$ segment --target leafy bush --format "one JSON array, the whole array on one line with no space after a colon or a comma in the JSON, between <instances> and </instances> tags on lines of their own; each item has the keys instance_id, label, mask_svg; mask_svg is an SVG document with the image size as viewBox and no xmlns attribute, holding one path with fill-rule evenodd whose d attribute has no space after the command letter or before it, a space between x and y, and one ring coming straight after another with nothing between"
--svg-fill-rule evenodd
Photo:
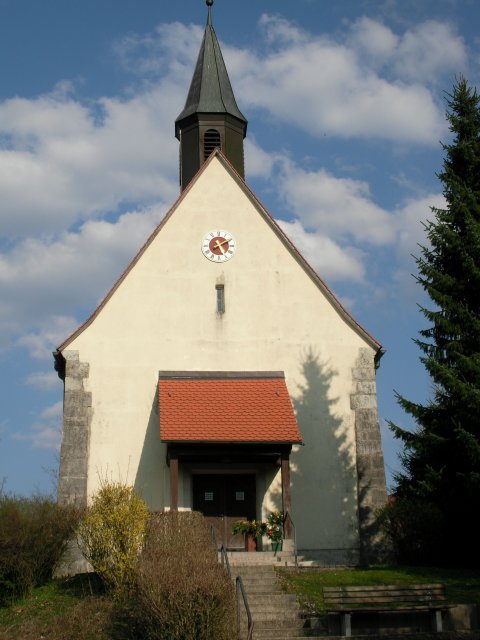
<instances>
[{"instance_id":1,"label":"leafy bush","mask_svg":"<svg viewBox=\"0 0 480 640\"><path fill-rule=\"evenodd\" d=\"M5 605L17 598L26 596L33 587L46 583L50 578L78 524L80 513L76 507L58 505L51 497L37 496L30 498L17 497L0 494L0 605Z\"/></svg>"},{"instance_id":2,"label":"leafy bush","mask_svg":"<svg viewBox=\"0 0 480 640\"><path fill-rule=\"evenodd\" d=\"M130 604L132 614L135 619L135 637L154 640L231 640L235 622L235 597L232 581L218 562L217 552L212 543L210 530L202 515L195 512L171 512L151 516L144 548L139 561L135 595Z\"/></svg>"},{"instance_id":3,"label":"leafy bush","mask_svg":"<svg viewBox=\"0 0 480 640\"><path fill-rule=\"evenodd\" d=\"M396 561L405 565L430 565L438 563L439 554L442 546L442 539L443 523L442 515L438 508L424 500L411 498L394 498L383 508L377 514L380 525L391 545Z\"/></svg>"},{"instance_id":4,"label":"leafy bush","mask_svg":"<svg viewBox=\"0 0 480 640\"><path fill-rule=\"evenodd\" d=\"M128 590L133 582L137 560L143 543L145 528L148 518L148 509L143 500L135 494L133 487L120 483L106 482L94 497L78 529L78 542L82 553L102 579L107 587L115 591Z\"/></svg>"},{"instance_id":5,"label":"leafy bush","mask_svg":"<svg viewBox=\"0 0 480 640\"><path fill-rule=\"evenodd\" d=\"M265 535L267 530L267 524L260 521L254 520L241 520L235 522L233 526L232 533L235 534L252 534L258 537Z\"/></svg>"}]
</instances>

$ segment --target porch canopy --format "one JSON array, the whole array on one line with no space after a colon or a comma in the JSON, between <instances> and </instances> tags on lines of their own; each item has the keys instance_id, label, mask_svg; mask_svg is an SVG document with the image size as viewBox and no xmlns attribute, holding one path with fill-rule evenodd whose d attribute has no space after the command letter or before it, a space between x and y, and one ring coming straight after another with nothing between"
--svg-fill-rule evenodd
<instances>
[{"instance_id":1,"label":"porch canopy","mask_svg":"<svg viewBox=\"0 0 480 640\"><path fill-rule=\"evenodd\" d=\"M291 513L291 499L289 459L292 444L300 444L302 440L286 384L284 372L159 372L158 395L161 440L167 444L167 458L170 468L171 510L178 509L178 462L269 462L281 465L282 479L283 511Z\"/></svg>"}]
</instances>

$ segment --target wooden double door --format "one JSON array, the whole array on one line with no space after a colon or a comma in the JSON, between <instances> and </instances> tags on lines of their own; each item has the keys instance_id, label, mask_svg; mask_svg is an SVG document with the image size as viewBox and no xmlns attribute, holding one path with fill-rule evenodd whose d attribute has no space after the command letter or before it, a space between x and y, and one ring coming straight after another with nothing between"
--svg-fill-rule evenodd
<instances>
[{"instance_id":1,"label":"wooden double door","mask_svg":"<svg viewBox=\"0 0 480 640\"><path fill-rule=\"evenodd\" d=\"M232 530L234 523L238 520L251 520L256 518L256 487L255 474L214 474L202 475L193 475L193 507L195 511L200 511L214 528L218 545L222 544L229 549L244 549L244 534L233 535Z\"/></svg>"}]
</instances>

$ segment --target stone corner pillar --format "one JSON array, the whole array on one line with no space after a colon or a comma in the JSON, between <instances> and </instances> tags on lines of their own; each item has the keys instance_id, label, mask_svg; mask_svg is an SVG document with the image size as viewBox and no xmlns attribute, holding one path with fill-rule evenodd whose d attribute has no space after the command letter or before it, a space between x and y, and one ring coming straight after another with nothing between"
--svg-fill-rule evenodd
<instances>
[{"instance_id":1,"label":"stone corner pillar","mask_svg":"<svg viewBox=\"0 0 480 640\"><path fill-rule=\"evenodd\" d=\"M382 562L385 556L385 547L383 539L376 523L375 512L387 503L387 491L379 421L378 416L375 374L374 350L367 348L361 348L355 366L352 371L353 389L351 396L351 408L354 412L355 419L356 464L357 474L358 509L360 540L360 563L367 564Z\"/></svg>"},{"instance_id":2,"label":"stone corner pillar","mask_svg":"<svg viewBox=\"0 0 480 640\"><path fill-rule=\"evenodd\" d=\"M78 506L86 506L87 501L88 460L89 456L90 435L92 408L92 393L85 390L85 383L89 375L89 364L80 362L78 351L66 350L62 354L65 359L65 371L63 409L63 423L58 486L58 503L63 504L74 504Z\"/></svg>"}]
</instances>

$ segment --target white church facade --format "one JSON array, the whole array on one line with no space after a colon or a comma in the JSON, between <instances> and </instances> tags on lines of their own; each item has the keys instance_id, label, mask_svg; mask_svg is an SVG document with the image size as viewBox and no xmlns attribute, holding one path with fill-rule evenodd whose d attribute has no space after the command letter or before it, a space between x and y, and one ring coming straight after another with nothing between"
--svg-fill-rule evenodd
<instances>
[{"instance_id":1,"label":"white church facade","mask_svg":"<svg viewBox=\"0 0 480 640\"><path fill-rule=\"evenodd\" d=\"M326 563L356 563L373 558L370 528L374 511L387 500L377 409L375 378L382 346L352 318L263 207L244 181L243 144L247 123L236 103L211 20L211 6L209 2L209 18L186 104L175 125L181 152L181 195L90 318L55 351L55 366L64 383L64 418L60 466L59 501L86 504L105 478L133 483L151 510L198 509L209 518L228 548L238 548L239 539L231 534L232 523L239 518L264 519L271 510L287 511L294 524L299 552Z\"/></svg>"}]
</instances>

